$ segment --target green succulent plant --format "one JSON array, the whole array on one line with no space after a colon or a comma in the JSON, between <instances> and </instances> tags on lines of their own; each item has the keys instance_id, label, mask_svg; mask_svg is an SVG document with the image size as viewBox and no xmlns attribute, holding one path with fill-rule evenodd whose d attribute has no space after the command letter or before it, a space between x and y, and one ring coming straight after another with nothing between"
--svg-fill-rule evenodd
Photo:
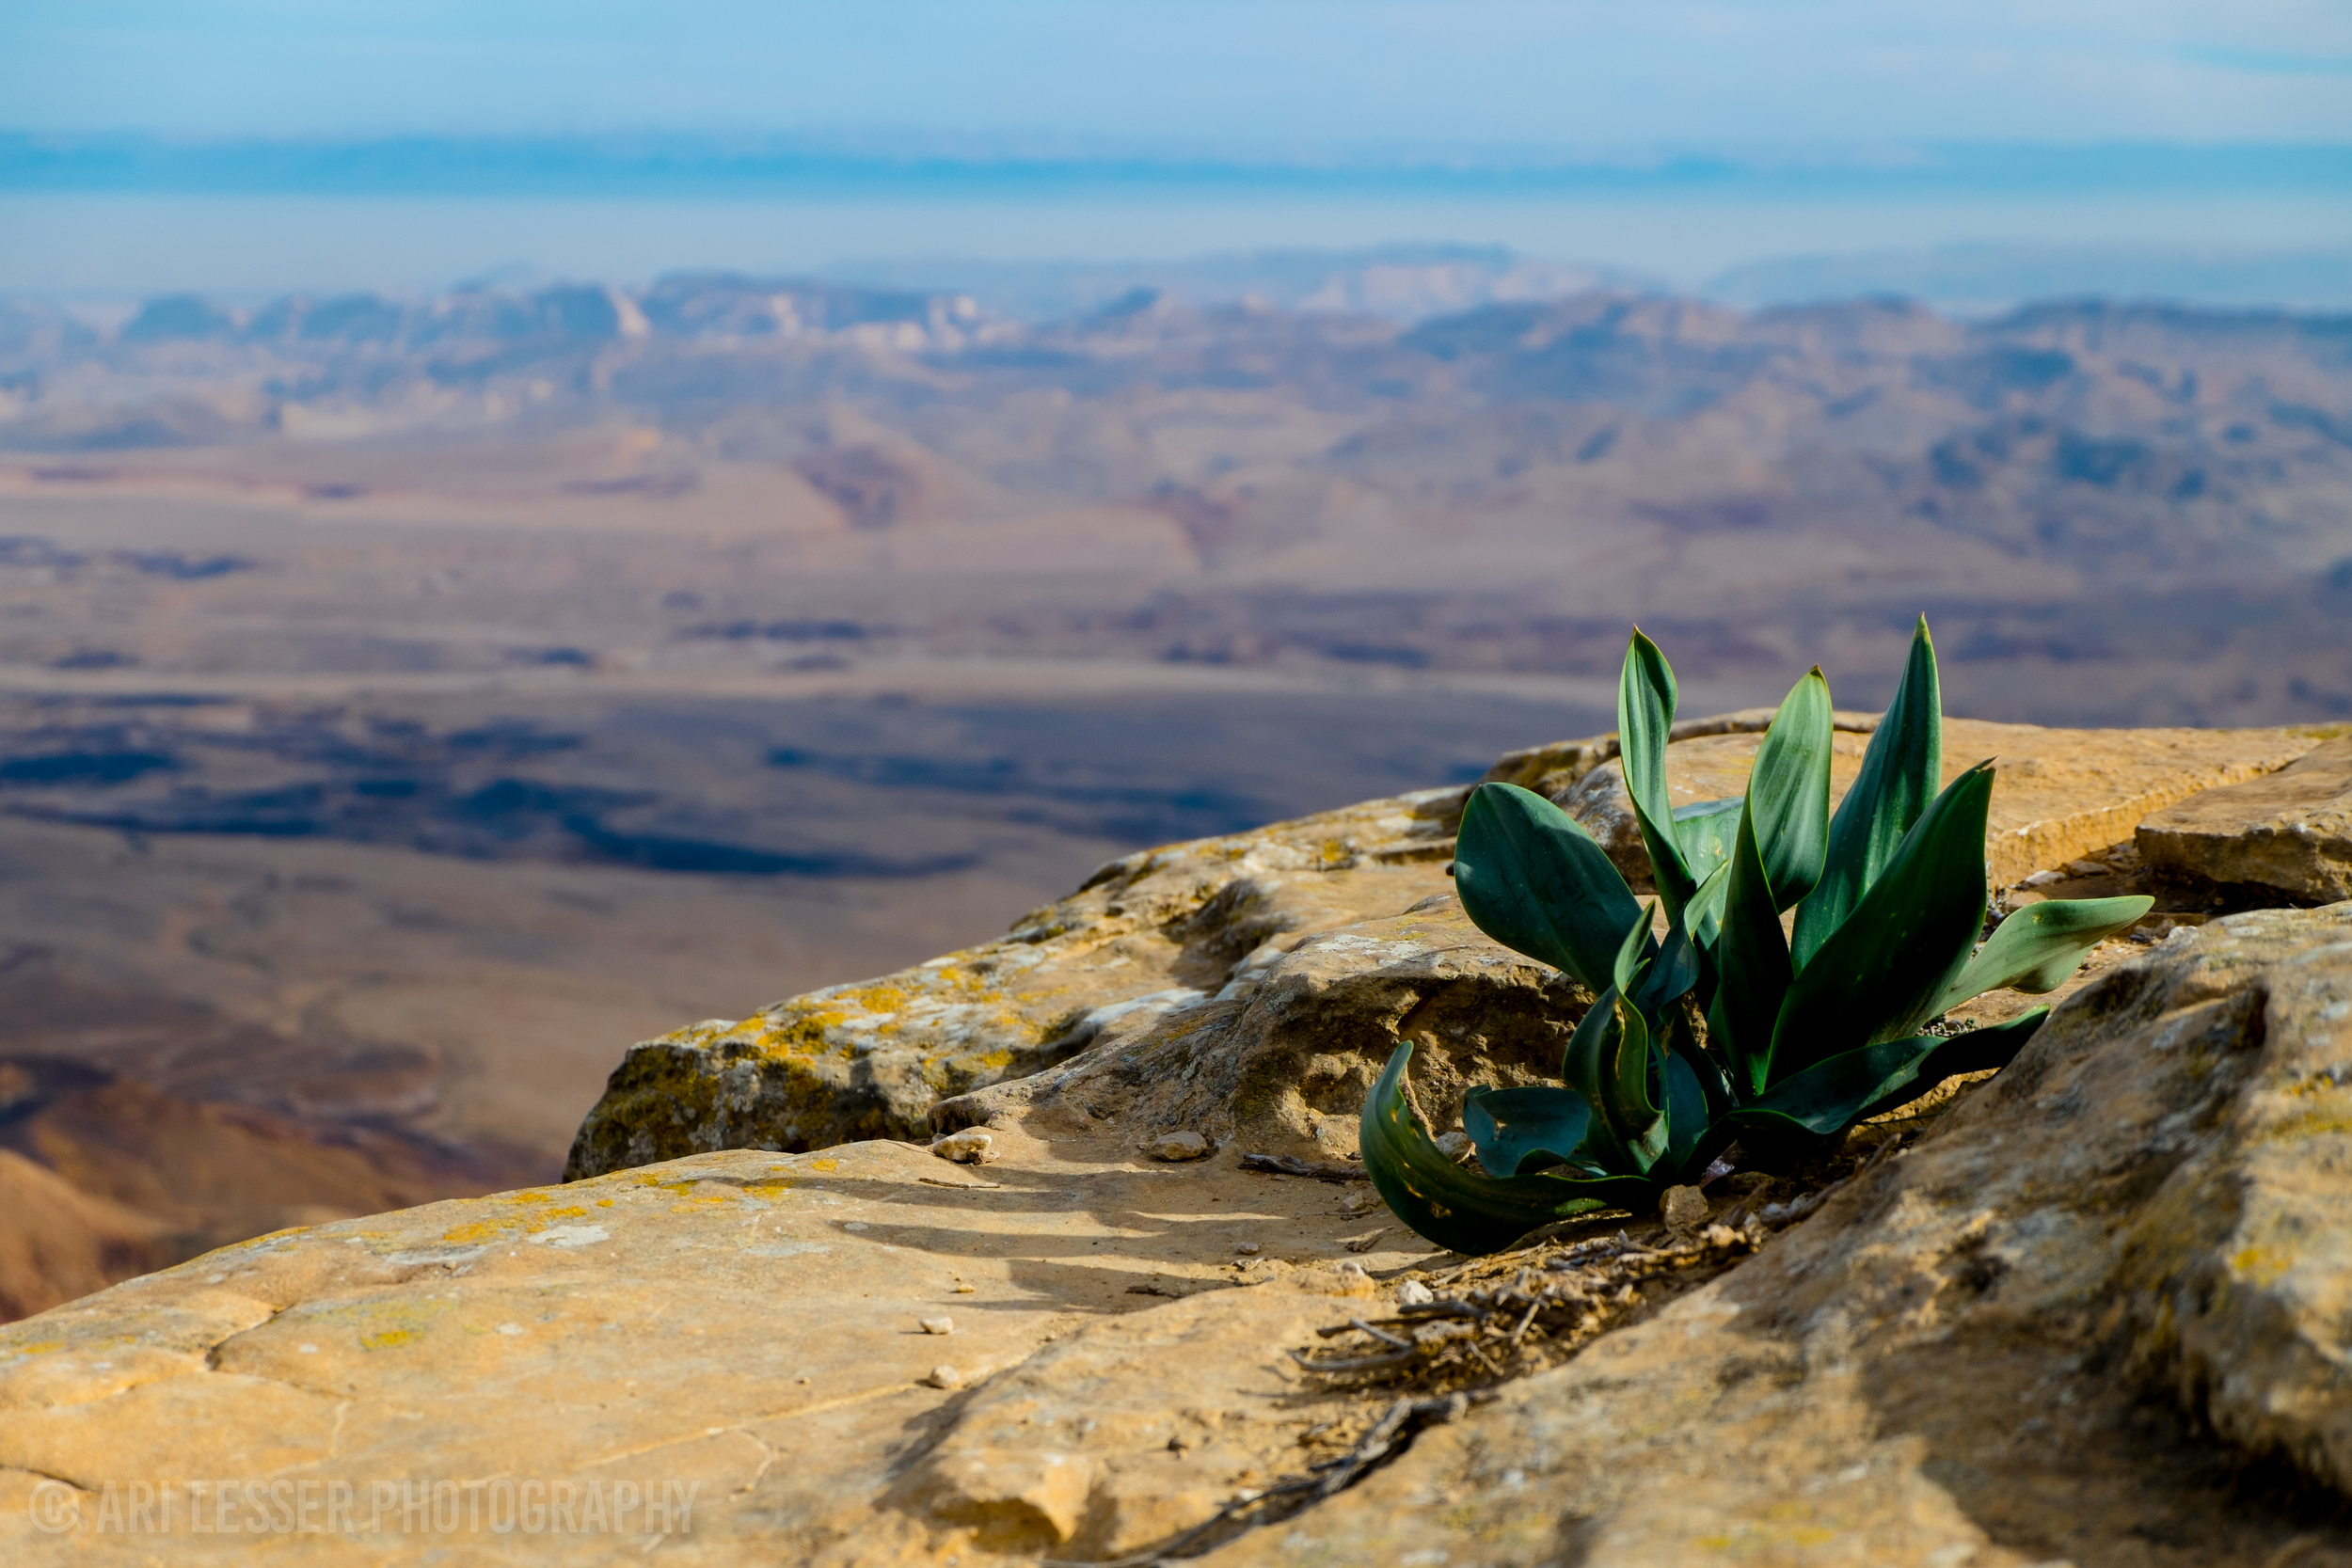
<instances>
[{"instance_id":1,"label":"green succulent plant","mask_svg":"<svg viewBox=\"0 0 2352 1568\"><path fill-rule=\"evenodd\" d=\"M1375 1188L1399 1218L1431 1242L1466 1254L1499 1250L1543 1224L1604 1208L1649 1209L1668 1186L1693 1181L1735 1139L1752 1152L1796 1152L1908 1102L1953 1075L2006 1066L2047 1015L2040 1008L2006 1024L1947 1034L1929 1030L1948 1009L1997 987L2043 993L2061 984L2096 942L2133 925L2152 905L2146 896L2034 903L2011 913L1979 945L1988 903L1985 838L1994 768L1981 762L1942 786L1941 688L1924 616L1894 702L1871 736L1859 774L1833 816L1829 807L1834 710L1819 667L1797 683L1770 723L1742 797L1672 808L1664 766L1677 688L1664 656L1636 629L1620 677L1618 738L1624 780L1667 921L1664 935L1594 839L1549 800L1511 784L1482 784L1466 803L1453 869L1464 911L1495 941L1564 972L1597 996L1565 1045L1559 1084L1470 1091L1463 1117L1481 1169L1457 1164L1413 1117L1403 1092L1413 1044L1398 1044L1361 1113L1361 1155Z\"/></svg>"}]
</instances>

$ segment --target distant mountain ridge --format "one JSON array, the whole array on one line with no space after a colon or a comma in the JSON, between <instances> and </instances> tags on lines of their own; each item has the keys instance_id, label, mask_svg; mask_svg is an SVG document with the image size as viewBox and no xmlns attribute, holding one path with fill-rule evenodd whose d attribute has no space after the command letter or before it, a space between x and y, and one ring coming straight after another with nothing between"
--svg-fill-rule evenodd
<instances>
[{"instance_id":1,"label":"distant mountain ridge","mask_svg":"<svg viewBox=\"0 0 2352 1568\"><path fill-rule=\"evenodd\" d=\"M596 285L458 292L426 300L289 298L243 312L186 295L152 301L113 334L36 305L0 313L0 445L33 485L228 472L321 506L449 493L562 507L617 498L727 526L744 516L923 564L953 561L1040 584L1038 601L868 637L866 645L1253 664L1298 657L1411 669L1606 672L1629 600L1686 605L1693 663L1743 661L1770 643L1809 663L1834 624L1860 641L1886 616L1933 609L1955 627L1953 690L1978 663L2033 663L2069 720L2223 716L2239 701L2130 656L2143 644L2181 654L2181 626L2270 646L2248 665L2301 684L2263 698L2276 712L2352 714L2352 674L2337 626L2352 608L2352 316L2058 300L1973 321L1883 298L1747 311L1669 294L1606 288L1413 320L1134 292L1084 315L1035 324L991 313L968 294L699 273L632 290ZM746 604L674 629L679 646L753 645L817 610ZM1115 605L1060 602L1041 585L1086 559L1121 584Z\"/></svg>"}]
</instances>

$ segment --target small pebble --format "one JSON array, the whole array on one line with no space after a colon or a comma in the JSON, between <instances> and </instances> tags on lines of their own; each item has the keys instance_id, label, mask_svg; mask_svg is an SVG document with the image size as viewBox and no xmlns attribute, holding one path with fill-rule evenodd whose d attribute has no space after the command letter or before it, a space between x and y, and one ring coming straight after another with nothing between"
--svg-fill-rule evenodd
<instances>
[{"instance_id":1,"label":"small pebble","mask_svg":"<svg viewBox=\"0 0 2352 1568\"><path fill-rule=\"evenodd\" d=\"M927 1335L947 1335L953 1332L954 1327L952 1319L946 1315L920 1320L920 1326Z\"/></svg>"},{"instance_id":2,"label":"small pebble","mask_svg":"<svg viewBox=\"0 0 2352 1568\"><path fill-rule=\"evenodd\" d=\"M1341 1205L1343 1211L1351 1214L1359 1214L1378 1206L1381 1201L1376 1193L1366 1187L1349 1190L1342 1198Z\"/></svg>"},{"instance_id":3,"label":"small pebble","mask_svg":"<svg viewBox=\"0 0 2352 1568\"><path fill-rule=\"evenodd\" d=\"M1467 1133L1460 1131L1454 1131L1439 1135L1434 1140L1438 1147L1452 1159L1458 1162L1467 1158L1471 1151L1472 1146Z\"/></svg>"},{"instance_id":4,"label":"small pebble","mask_svg":"<svg viewBox=\"0 0 2352 1568\"><path fill-rule=\"evenodd\" d=\"M1255 1243L1240 1243L1235 1245L1234 1249L1236 1253L1247 1256L1258 1255L1262 1249L1260 1244Z\"/></svg>"},{"instance_id":5,"label":"small pebble","mask_svg":"<svg viewBox=\"0 0 2352 1568\"><path fill-rule=\"evenodd\" d=\"M996 1162L1002 1155L993 1148L993 1139L988 1132L976 1129L967 1129L935 1138L930 1150L939 1157L957 1163L984 1164Z\"/></svg>"},{"instance_id":6,"label":"small pebble","mask_svg":"<svg viewBox=\"0 0 2352 1568\"><path fill-rule=\"evenodd\" d=\"M1147 1143L1146 1150L1152 1158L1169 1162L1185 1162L1202 1159L1212 1152L1212 1146L1199 1132L1180 1131L1162 1134Z\"/></svg>"},{"instance_id":7,"label":"small pebble","mask_svg":"<svg viewBox=\"0 0 2352 1568\"><path fill-rule=\"evenodd\" d=\"M1370 1276L1363 1265L1351 1259L1338 1261L1334 1266L1335 1272L1344 1279L1352 1283L1368 1280Z\"/></svg>"},{"instance_id":8,"label":"small pebble","mask_svg":"<svg viewBox=\"0 0 2352 1568\"><path fill-rule=\"evenodd\" d=\"M1710 1216L1709 1205L1704 1194L1696 1187L1683 1185L1669 1187L1662 1196L1660 1204L1661 1214L1670 1231L1679 1233L1691 1231L1706 1224Z\"/></svg>"},{"instance_id":9,"label":"small pebble","mask_svg":"<svg viewBox=\"0 0 2352 1568\"><path fill-rule=\"evenodd\" d=\"M924 1380L929 1386L945 1390L953 1390L962 1387L964 1380L962 1375L954 1366L942 1364L933 1368Z\"/></svg>"},{"instance_id":10,"label":"small pebble","mask_svg":"<svg viewBox=\"0 0 2352 1568\"><path fill-rule=\"evenodd\" d=\"M1418 1280L1406 1280L1397 1288L1396 1300L1399 1306L1416 1306L1428 1304L1435 1300L1434 1292L1423 1283Z\"/></svg>"}]
</instances>

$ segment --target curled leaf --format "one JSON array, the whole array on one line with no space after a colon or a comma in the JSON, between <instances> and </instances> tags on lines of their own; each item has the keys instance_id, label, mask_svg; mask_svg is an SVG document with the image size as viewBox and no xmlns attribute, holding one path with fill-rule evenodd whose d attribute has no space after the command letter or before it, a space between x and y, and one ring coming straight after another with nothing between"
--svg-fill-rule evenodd
<instances>
[{"instance_id":1,"label":"curled leaf","mask_svg":"<svg viewBox=\"0 0 2352 1568\"><path fill-rule=\"evenodd\" d=\"M1436 1244L1467 1255L1501 1250L1539 1226L1605 1208L1646 1206L1651 1200L1651 1185L1641 1179L1625 1177L1572 1178L1547 1173L1503 1178L1484 1175L1456 1164L1429 1136L1406 1103L1402 1084L1414 1047L1400 1042L1364 1104L1359 1130L1363 1161L1375 1190L1401 1221Z\"/></svg>"},{"instance_id":2,"label":"curled leaf","mask_svg":"<svg viewBox=\"0 0 2352 1568\"><path fill-rule=\"evenodd\" d=\"M1555 1085L1533 1085L1504 1089L1471 1090L1465 1098L1463 1122L1484 1171L1499 1176L1517 1176L1570 1163L1585 1137L1592 1115L1589 1103L1574 1091Z\"/></svg>"},{"instance_id":3,"label":"curled leaf","mask_svg":"<svg viewBox=\"0 0 2352 1568\"><path fill-rule=\"evenodd\" d=\"M2153 899L2141 895L2102 899L2040 901L2010 913L1934 1004L1940 1013L1986 991L2006 987L2035 994L2044 993L2064 983L2093 946L2137 923L2153 906Z\"/></svg>"}]
</instances>

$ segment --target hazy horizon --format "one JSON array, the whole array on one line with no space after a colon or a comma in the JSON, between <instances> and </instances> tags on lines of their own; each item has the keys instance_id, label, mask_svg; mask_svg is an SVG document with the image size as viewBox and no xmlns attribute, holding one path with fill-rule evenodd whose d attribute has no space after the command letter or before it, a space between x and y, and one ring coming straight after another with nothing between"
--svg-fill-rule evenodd
<instances>
[{"instance_id":1,"label":"hazy horizon","mask_svg":"<svg viewBox=\"0 0 2352 1568\"><path fill-rule=\"evenodd\" d=\"M284 5L280 0L27 0L0 18L0 291L109 302L178 288L249 296L300 289L427 292L499 268L628 283L687 267L827 276L889 262L1148 263L1279 248L1495 244L1549 262L1638 272L1684 292L1761 266L1804 294L1788 263L1836 261L1858 287L1948 274L1932 258L1952 247L2013 246L2072 255L2048 275L2074 288L2132 290L2153 255L2256 264L2229 277L2190 266L2182 296L2206 303L2352 304L2307 279L2312 259L2352 255L2352 14L2304 0L2214 8L2094 0L1873 8L1847 0L1682 0L1632 9L1586 0L1136 0L1112 8L1061 0L885 0L857 8L760 6L731 0ZM1983 305L1965 278L1946 303Z\"/></svg>"}]
</instances>

